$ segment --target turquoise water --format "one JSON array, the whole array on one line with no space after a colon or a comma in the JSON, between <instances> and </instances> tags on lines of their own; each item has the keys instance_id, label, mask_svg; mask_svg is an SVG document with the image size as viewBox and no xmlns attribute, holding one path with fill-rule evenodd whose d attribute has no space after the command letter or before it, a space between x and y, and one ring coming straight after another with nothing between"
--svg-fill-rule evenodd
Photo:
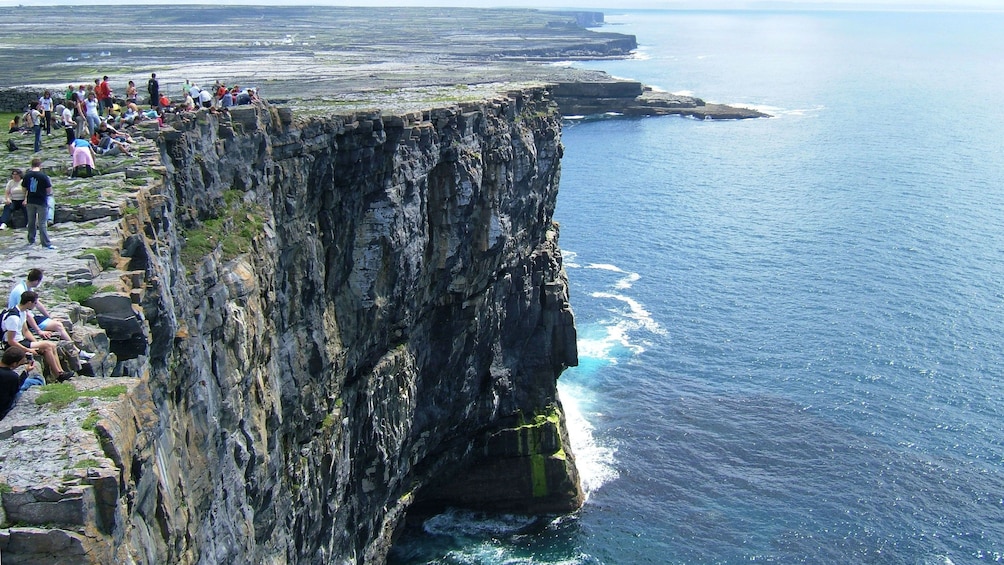
<instances>
[{"instance_id":1,"label":"turquoise water","mask_svg":"<svg viewBox=\"0 0 1004 565\"><path fill-rule=\"evenodd\" d=\"M752 105L774 114L772 119L729 122L666 118L570 121L564 131L565 154L557 215L579 331L581 366L563 374L559 387L576 432L573 442L588 493L587 505L576 515L543 522L516 516L489 518L456 511L434 518L399 544L392 563L584 563L979 563L1004 561L1004 97L1004 14L711 12L633 12L609 16L607 29L639 36L640 58L583 65L718 102Z\"/></svg>"}]
</instances>

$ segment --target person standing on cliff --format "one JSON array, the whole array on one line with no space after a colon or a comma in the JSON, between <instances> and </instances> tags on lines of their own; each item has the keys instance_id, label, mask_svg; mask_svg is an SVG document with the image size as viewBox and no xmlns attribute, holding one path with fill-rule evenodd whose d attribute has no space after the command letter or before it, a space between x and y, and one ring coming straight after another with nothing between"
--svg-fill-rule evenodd
<instances>
[{"instance_id":1,"label":"person standing on cliff","mask_svg":"<svg viewBox=\"0 0 1004 565\"><path fill-rule=\"evenodd\" d=\"M44 123L47 135L51 135L51 129L53 121L53 115L54 103L49 90L45 90L42 97L39 100L40 108L43 114Z\"/></svg>"},{"instance_id":2,"label":"person standing on cliff","mask_svg":"<svg viewBox=\"0 0 1004 565\"><path fill-rule=\"evenodd\" d=\"M112 90L108 81L109 76L105 75L95 88L95 92L99 105L99 115L106 116L110 114L113 105L112 100Z\"/></svg>"},{"instance_id":3,"label":"person standing on cliff","mask_svg":"<svg viewBox=\"0 0 1004 565\"><path fill-rule=\"evenodd\" d=\"M159 104L160 94L159 87L159 83L156 77L156 73L151 73L151 77L148 81L148 85L147 85L150 103L151 108L156 108Z\"/></svg>"},{"instance_id":4,"label":"person standing on cliff","mask_svg":"<svg viewBox=\"0 0 1004 565\"><path fill-rule=\"evenodd\" d=\"M28 122L26 125L31 127L34 135L34 153L41 151L41 133L43 114L38 110L39 103L33 103L30 107L28 114L27 112Z\"/></svg>"},{"instance_id":5,"label":"person standing on cliff","mask_svg":"<svg viewBox=\"0 0 1004 565\"><path fill-rule=\"evenodd\" d=\"M21 184L27 191L26 205L28 220L28 232L27 237L29 245L34 245L36 230L40 231L41 243L46 249L55 249L49 238L47 230L47 197L52 194L52 185L50 179L41 169L42 160L36 156L31 162L31 170L23 176Z\"/></svg>"}]
</instances>

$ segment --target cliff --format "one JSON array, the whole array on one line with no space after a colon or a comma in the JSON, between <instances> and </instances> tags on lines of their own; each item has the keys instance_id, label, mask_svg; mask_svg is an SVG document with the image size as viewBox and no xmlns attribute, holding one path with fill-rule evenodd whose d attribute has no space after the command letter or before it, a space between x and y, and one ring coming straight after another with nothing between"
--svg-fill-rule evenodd
<instances>
[{"instance_id":1,"label":"cliff","mask_svg":"<svg viewBox=\"0 0 1004 565\"><path fill-rule=\"evenodd\" d=\"M700 98L657 91L636 81L616 79L599 72L592 76L583 73L574 80L559 80L551 86L553 96L565 116L594 116L604 114L615 114L629 116L654 116L677 115L703 119L743 119L769 117L769 115L753 109L706 102Z\"/></svg>"},{"instance_id":2,"label":"cliff","mask_svg":"<svg viewBox=\"0 0 1004 565\"><path fill-rule=\"evenodd\" d=\"M5 563L373 563L383 561L405 513L450 505L531 513L568 512L581 505L581 492L554 384L561 370L576 363L575 333L553 215L560 169L560 120L555 106L540 89L514 92L484 102L410 114L296 118L288 111L264 105L236 110L230 118L202 112L181 117L155 134L166 176L135 194L136 209L123 220L121 251L141 290L133 293L150 348L138 355L141 377L122 401L102 413L95 427L118 478L73 495L82 518L76 527L26 523L10 501L26 499L23 492L2 495L8 512L0 546ZM31 492L35 506L60 488Z\"/></svg>"}]
</instances>

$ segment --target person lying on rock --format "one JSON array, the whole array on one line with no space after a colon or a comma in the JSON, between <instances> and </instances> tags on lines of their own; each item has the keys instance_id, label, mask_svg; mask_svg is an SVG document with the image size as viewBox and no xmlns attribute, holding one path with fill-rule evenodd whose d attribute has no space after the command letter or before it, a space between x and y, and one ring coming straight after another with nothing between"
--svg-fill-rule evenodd
<instances>
[{"instance_id":1,"label":"person lying on rock","mask_svg":"<svg viewBox=\"0 0 1004 565\"><path fill-rule=\"evenodd\" d=\"M53 334L57 334L61 340L73 343L72 339L62 323L58 320L50 317L49 312L38 297L38 293L41 288L44 272L38 268L32 268L25 279L16 284L9 295L8 305L9 309L16 307L21 301L22 294L30 290L36 297L33 309L38 310L39 314L29 317L27 321L29 327L38 335L45 339L49 339ZM75 351L70 352L82 359L91 359L94 354L75 347Z\"/></svg>"},{"instance_id":2,"label":"person lying on rock","mask_svg":"<svg viewBox=\"0 0 1004 565\"><path fill-rule=\"evenodd\" d=\"M71 379L74 375L73 371L64 371L58 358L57 345L50 341L40 340L29 330L27 321L30 316L30 312L35 306L37 294L32 291L26 291L21 294L21 300L17 307L3 312L2 329L4 333L3 344L5 348L19 350L25 354L42 355L49 370L59 383Z\"/></svg>"},{"instance_id":3,"label":"person lying on rock","mask_svg":"<svg viewBox=\"0 0 1004 565\"><path fill-rule=\"evenodd\" d=\"M11 170L11 177L6 186L5 193L5 203L2 214L0 217L0 230L7 229L8 225L12 220L12 213L25 208L26 191L21 185L23 174L21 170L16 168Z\"/></svg>"},{"instance_id":4,"label":"person lying on rock","mask_svg":"<svg viewBox=\"0 0 1004 565\"><path fill-rule=\"evenodd\" d=\"M103 137L98 146L94 149L97 154L105 156L116 156L122 154L129 156L131 156L130 148L129 145L112 137Z\"/></svg>"},{"instance_id":5,"label":"person lying on rock","mask_svg":"<svg viewBox=\"0 0 1004 565\"><path fill-rule=\"evenodd\" d=\"M13 348L7 348L0 359L0 421L14 408L21 393L32 386L39 386L45 384L44 380L34 373L35 369L34 355L26 355L23 351ZM20 374L14 369L23 366L24 370Z\"/></svg>"}]
</instances>

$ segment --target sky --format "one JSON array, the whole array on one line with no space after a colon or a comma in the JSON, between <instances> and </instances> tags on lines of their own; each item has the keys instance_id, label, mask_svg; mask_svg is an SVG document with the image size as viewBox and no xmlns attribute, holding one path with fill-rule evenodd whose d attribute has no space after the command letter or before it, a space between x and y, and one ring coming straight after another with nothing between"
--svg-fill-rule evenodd
<instances>
[{"instance_id":1,"label":"sky","mask_svg":"<svg viewBox=\"0 0 1004 565\"><path fill-rule=\"evenodd\" d=\"M521 7L601 10L611 12L621 9L868 9L902 9L945 10L961 9L1004 10L1004 0L486 0L239 0L235 1L221 0L165 0L164 4L265 5L402 6L496 7ZM110 4L119 5L135 3L121 0L0 0L0 6L81 5Z\"/></svg>"}]
</instances>

